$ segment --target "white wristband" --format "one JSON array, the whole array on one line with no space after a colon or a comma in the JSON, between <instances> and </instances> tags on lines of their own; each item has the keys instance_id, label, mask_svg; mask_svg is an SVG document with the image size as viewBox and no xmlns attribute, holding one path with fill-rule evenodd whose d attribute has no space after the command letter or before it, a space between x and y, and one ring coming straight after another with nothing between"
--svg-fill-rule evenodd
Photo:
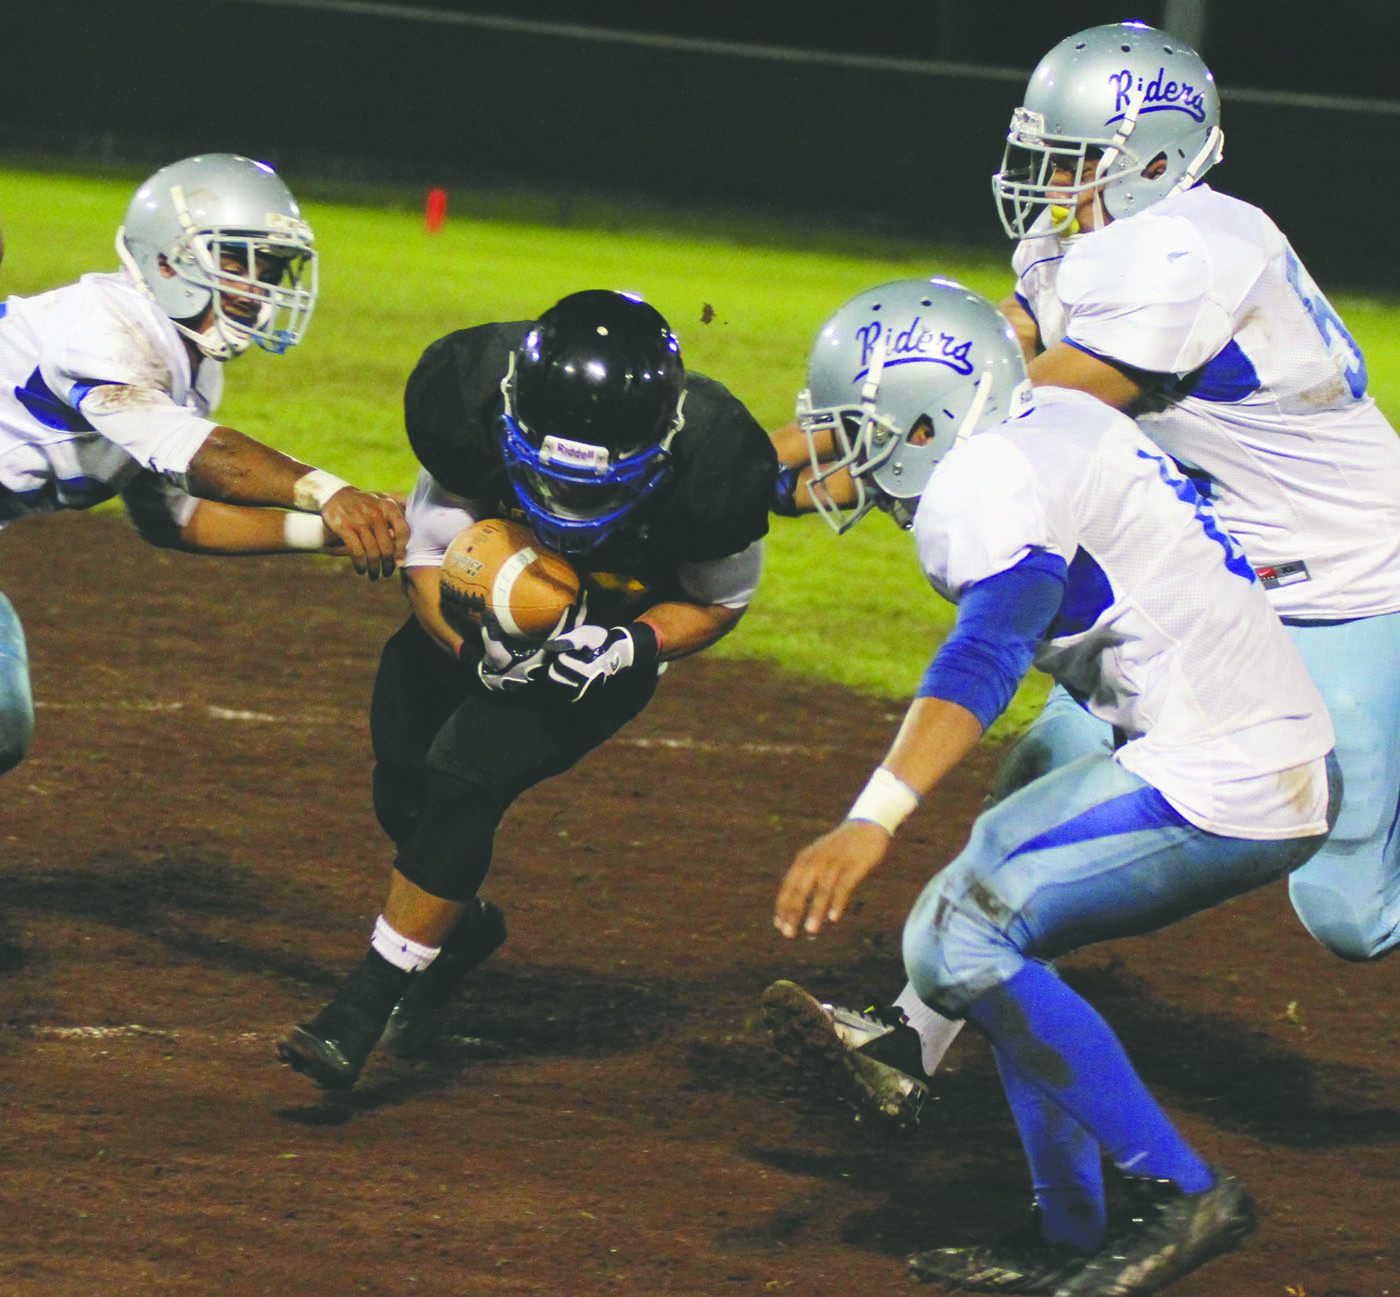
<instances>
[{"instance_id":1,"label":"white wristband","mask_svg":"<svg viewBox=\"0 0 1400 1297\"><path fill-rule=\"evenodd\" d=\"M323 470L313 469L294 483L294 508L305 512L319 514L331 497L350 484Z\"/></svg>"},{"instance_id":2,"label":"white wristband","mask_svg":"<svg viewBox=\"0 0 1400 1297\"><path fill-rule=\"evenodd\" d=\"M898 827L919 805L919 797L911 788L882 765L876 768L845 818L852 820L860 820L875 823L893 835Z\"/></svg>"},{"instance_id":3,"label":"white wristband","mask_svg":"<svg viewBox=\"0 0 1400 1297\"><path fill-rule=\"evenodd\" d=\"M283 540L287 548L295 550L320 550L326 548L327 532L318 514L288 512L284 515L283 532Z\"/></svg>"}]
</instances>

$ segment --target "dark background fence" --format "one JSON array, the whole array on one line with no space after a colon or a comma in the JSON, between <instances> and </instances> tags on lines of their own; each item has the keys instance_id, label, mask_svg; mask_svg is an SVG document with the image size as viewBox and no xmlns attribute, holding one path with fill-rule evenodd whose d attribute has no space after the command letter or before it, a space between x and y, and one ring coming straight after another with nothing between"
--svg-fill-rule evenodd
<instances>
[{"instance_id":1,"label":"dark background fence","mask_svg":"<svg viewBox=\"0 0 1400 1297\"><path fill-rule=\"evenodd\" d=\"M991 202L989 179L1029 70L809 52L688 39L653 38L383 4L299 0L45 0L6 15L0 102L0 151L13 160L41 156L84 164L147 166L207 149L244 152L269 160L304 191L308 179L473 188L530 185L560 195L585 190L697 207L735 205L796 224L1007 248ZM1400 182L1400 104L1230 89L1222 91L1227 158L1211 182L1270 210L1324 284L1400 291L1400 247L1387 230Z\"/></svg>"}]
</instances>

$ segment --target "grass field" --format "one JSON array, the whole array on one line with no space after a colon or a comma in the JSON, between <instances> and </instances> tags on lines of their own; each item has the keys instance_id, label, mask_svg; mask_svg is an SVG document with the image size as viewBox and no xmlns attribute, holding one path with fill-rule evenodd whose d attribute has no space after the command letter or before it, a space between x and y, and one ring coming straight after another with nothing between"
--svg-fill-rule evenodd
<instances>
[{"instance_id":1,"label":"grass field","mask_svg":"<svg viewBox=\"0 0 1400 1297\"><path fill-rule=\"evenodd\" d=\"M425 233L418 195L379 196L354 202L321 200L289 176L314 226L322 256L321 299L306 343L281 359L255 353L231 366L222 419L248 433L369 487L405 490L417 470L402 433L400 403L403 382L424 345L451 329L485 321L532 318L564 294L588 286L639 291L668 317L680 337L688 366L724 381L768 428L789 419L813 334L844 299L873 284L911 275L945 274L997 299L1009 289L1008 259L933 246L818 247L819 240L739 221L732 224L622 216L605 206L570 212L570 225L467 215L458 196L440 233ZM819 520L775 521L760 595L742 628L716 652L775 661L788 669L895 699L909 693L951 621L951 610L926 588L907 537L878 516L838 541ZM24 295L69 281L85 271L115 268L112 239L138 176L103 178L0 169L0 215L6 247L0 290ZM1386 409L1400 415L1400 303L1338 296L1336 304L1367 354L1373 391ZM1000 727L1018 726L1043 695L1043 682L1031 680Z\"/></svg>"}]
</instances>

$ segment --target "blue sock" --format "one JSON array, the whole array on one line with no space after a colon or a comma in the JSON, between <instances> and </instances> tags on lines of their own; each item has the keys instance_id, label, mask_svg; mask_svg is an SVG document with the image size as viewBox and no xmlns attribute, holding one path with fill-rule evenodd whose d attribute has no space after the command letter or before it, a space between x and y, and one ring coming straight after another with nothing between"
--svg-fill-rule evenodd
<instances>
[{"instance_id":1,"label":"blue sock","mask_svg":"<svg viewBox=\"0 0 1400 1297\"><path fill-rule=\"evenodd\" d=\"M1212 1184L1211 1172L1202 1159L1184 1141L1138 1077L1115 1035L1096 1011L1042 964L1028 962L1011 980L979 997L966 1012L969 1019L1022 1078L1081 1125L1121 1169L1129 1173L1174 1181L1187 1193L1201 1192Z\"/></svg>"},{"instance_id":2,"label":"blue sock","mask_svg":"<svg viewBox=\"0 0 1400 1297\"><path fill-rule=\"evenodd\" d=\"M1066 1244L1088 1254L1102 1246L1107 1229L1100 1146L1087 1130L1025 1078L999 1050L993 1050L1004 1087L1027 1157L1043 1237L1051 1242Z\"/></svg>"}]
</instances>

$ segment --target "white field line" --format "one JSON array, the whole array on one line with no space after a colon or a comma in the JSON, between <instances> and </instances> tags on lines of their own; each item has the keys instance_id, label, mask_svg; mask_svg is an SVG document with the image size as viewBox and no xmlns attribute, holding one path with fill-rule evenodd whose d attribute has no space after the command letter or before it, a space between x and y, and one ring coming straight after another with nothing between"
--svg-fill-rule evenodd
<instances>
[{"instance_id":1,"label":"white field line","mask_svg":"<svg viewBox=\"0 0 1400 1297\"><path fill-rule=\"evenodd\" d=\"M63 711L132 711L146 713L169 713L189 711L193 714L202 714L212 719L283 723L290 723L297 718L239 709L230 709L211 704L190 708L183 702L133 701L119 700L101 703L87 703L48 702L40 700L35 702L35 709Z\"/></svg>"},{"instance_id":2,"label":"white field line","mask_svg":"<svg viewBox=\"0 0 1400 1297\"><path fill-rule=\"evenodd\" d=\"M200 1039L234 1043L262 1041L271 1038L261 1033L245 1032L228 1034L192 1033L174 1029L156 1029L133 1023L124 1025L95 1026L14 1026L10 1029L27 1035L63 1041L113 1041L138 1039L165 1040Z\"/></svg>"},{"instance_id":3,"label":"white field line","mask_svg":"<svg viewBox=\"0 0 1400 1297\"><path fill-rule=\"evenodd\" d=\"M145 713L182 713L217 720L280 724L323 724L328 711L302 713L298 715L279 715L241 709L226 708L211 704L190 706L181 701L114 700L109 702L52 702L36 701L35 708L59 711L131 711ZM612 743L639 749L712 753L735 752L763 756L797 756L821 758L831 755L833 749L827 745L751 742L729 743L688 737L640 736L623 736L612 739Z\"/></svg>"}]
</instances>

